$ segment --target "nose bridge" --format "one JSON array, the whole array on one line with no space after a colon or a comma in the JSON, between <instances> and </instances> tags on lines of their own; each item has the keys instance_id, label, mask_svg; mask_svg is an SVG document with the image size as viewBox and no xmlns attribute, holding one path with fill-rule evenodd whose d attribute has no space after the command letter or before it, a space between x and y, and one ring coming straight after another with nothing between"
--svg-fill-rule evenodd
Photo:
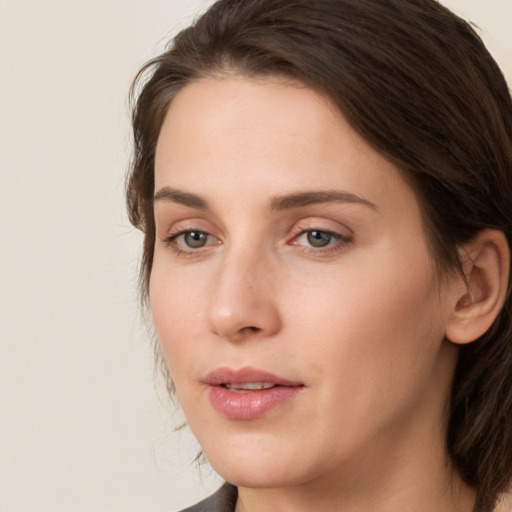
<instances>
[{"instance_id":1,"label":"nose bridge","mask_svg":"<svg viewBox=\"0 0 512 512\"><path fill-rule=\"evenodd\" d=\"M272 263L263 246L248 242L244 243L242 238L241 242L229 244L225 249L218 270L211 298L210 311L211 330L220 337L236 340L255 335L268 336L274 333L279 329L280 321L277 305L272 290Z\"/></svg>"}]
</instances>

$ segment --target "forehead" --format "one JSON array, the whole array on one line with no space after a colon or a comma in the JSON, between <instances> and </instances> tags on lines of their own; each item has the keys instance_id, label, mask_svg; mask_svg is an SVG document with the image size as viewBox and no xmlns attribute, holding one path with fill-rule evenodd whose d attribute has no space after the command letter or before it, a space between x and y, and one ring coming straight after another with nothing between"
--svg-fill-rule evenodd
<instances>
[{"instance_id":1,"label":"forehead","mask_svg":"<svg viewBox=\"0 0 512 512\"><path fill-rule=\"evenodd\" d=\"M349 192L366 198L373 203L380 201L417 207L415 197L395 167L356 133L336 107L324 96L301 84L274 78L251 79L239 77L205 79L189 84L174 98L164 121L157 146L155 165L156 189L166 186L191 191L200 195L231 199L236 194L242 197L246 189L264 195L277 195L304 190L328 190L341 188Z\"/></svg>"},{"instance_id":2,"label":"forehead","mask_svg":"<svg viewBox=\"0 0 512 512\"><path fill-rule=\"evenodd\" d=\"M172 101L161 131L157 151L161 148L163 143L180 139L180 147L186 149L181 144L192 135L196 143L221 145L225 151L238 146L243 142L245 151L251 150L251 143L256 146L270 133L282 136L275 140L275 145L284 144L286 134L289 139L307 136L312 142L327 141L329 133L340 118L337 110L326 97L319 94L299 83L277 78L247 78L235 76L204 79L193 82L182 89ZM268 139L265 147L258 145L259 153L263 154L271 149Z\"/></svg>"}]
</instances>

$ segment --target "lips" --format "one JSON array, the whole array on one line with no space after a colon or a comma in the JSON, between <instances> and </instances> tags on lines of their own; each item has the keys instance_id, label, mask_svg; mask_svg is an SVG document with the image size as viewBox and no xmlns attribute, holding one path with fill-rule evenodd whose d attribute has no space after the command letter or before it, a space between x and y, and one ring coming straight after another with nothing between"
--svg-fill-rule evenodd
<instances>
[{"instance_id":1,"label":"lips","mask_svg":"<svg viewBox=\"0 0 512 512\"><path fill-rule=\"evenodd\" d=\"M272 409L281 405L293 398L305 387L302 383L285 379L279 376L263 371L250 368L245 368L236 370L228 368L219 368L208 374L204 381L208 386L208 397L213 407L226 418L236 420L250 420L260 418Z\"/></svg>"}]
</instances>

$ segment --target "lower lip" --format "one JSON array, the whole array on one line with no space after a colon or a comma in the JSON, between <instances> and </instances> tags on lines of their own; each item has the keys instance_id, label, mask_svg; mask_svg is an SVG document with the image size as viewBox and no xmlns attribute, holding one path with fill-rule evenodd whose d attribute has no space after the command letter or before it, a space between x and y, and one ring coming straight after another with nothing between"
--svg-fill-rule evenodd
<instances>
[{"instance_id":1,"label":"lower lip","mask_svg":"<svg viewBox=\"0 0 512 512\"><path fill-rule=\"evenodd\" d=\"M210 402L216 410L229 419L240 420L253 420L261 417L271 409L288 401L296 396L303 388L303 386L278 386L268 389L245 392L233 392L222 386L215 385L208 388Z\"/></svg>"}]
</instances>

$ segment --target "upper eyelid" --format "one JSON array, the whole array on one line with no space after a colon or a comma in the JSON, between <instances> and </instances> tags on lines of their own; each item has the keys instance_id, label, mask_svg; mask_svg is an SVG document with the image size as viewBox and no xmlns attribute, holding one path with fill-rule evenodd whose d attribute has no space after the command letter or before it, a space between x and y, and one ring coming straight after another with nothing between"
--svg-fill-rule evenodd
<instances>
[{"instance_id":1,"label":"upper eyelid","mask_svg":"<svg viewBox=\"0 0 512 512\"><path fill-rule=\"evenodd\" d=\"M328 232L348 237L354 235L354 231L346 224L334 220L315 217L308 219L303 219L295 223L293 230L297 233L315 230Z\"/></svg>"},{"instance_id":2,"label":"upper eyelid","mask_svg":"<svg viewBox=\"0 0 512 512\"><path fill-rule=\"evenodd\" d=\"M313 232L315 231L324 233L335 236L336 237L345 238L349 238L349 236L339 232L339 231L328 229L317 228L313 227L314 228L308 228L300 230L295 234L295 238L306 233Z\"/></svg>"},{"instance_id":3,"label":"upper eyelid","mask_svg":"<svg viewBox=\"0 0 512 512\"><path fill-rule=\"evenodd\" d=\"M196 217L189 217L179 218L175 220L162 218L160 222L156 222L157 234L159 233L159 238L168 238L179 235L184 232L199 231L222 240L223 229L215 226L211 221L200 216ZM288 229L291 236L296 236L305 231L311 231L315 230L327 232L347 238L353 237L354 231L347 224L339 221L332 218L320 216L312 216L294 220Z\"/></svg>"},{"instance_id":4,"label":"upper eyelid","mask_svg":"<svg viewBox=\"0 0 512 512\"><path fill-rule=\"evenodd\" d=\"M353 241L352 235L346 235L332 230L313 228L309 229L304 229L300 231L293 236L290 241L293 241L306 234L314 231L321 232L327 234L331 236L336 240L342 243L345 243Z\"/></svg>"},{"instance_id":5,"label":"upper eyelid","mask_svg":"<svg viewBox=\"0 0 512 512\"><path fill-rule=\"evenodd\" d=\"M155 222L157 232L160 232L162 237L167 237L184 232L195 231L199 231L210 234L217 230L211 226L211 222L199 217L185 217L176 219L163 218Z\"/></svg>"},{"instance_id":6,"label":"upper eyelid","mask_svg":"<svg viewBox=\"0 0 512 512\"><path fill-rule=\"evenodd\" d=\"M212 234L212 233L203 229L197 229L192 228L188 229L180 229L175 231L171 231L168 235L165 236L165 239L170 241L178 238L181 236L185 235L185 234L194 232L203 234L210 238L217 239L219 239Z\"/></svg>"},{"instance_id":7,"label":"upper eyelid","mask_svg":"<svg viewBox=\"0 0 512 512\"><path fill-rule=\"evenodd\" d=\"M215 226L223 226L219 218L208 210L203 211L200 209L169 201L161 200L154 204L154 218L157 230L160 225L160 231L170 233L173 225L180 225L183 223L190 223L191 229L194 229L209 232L216 231ZM187 228L183 228L185 231Z\"/></svg>"}]
</instances>

